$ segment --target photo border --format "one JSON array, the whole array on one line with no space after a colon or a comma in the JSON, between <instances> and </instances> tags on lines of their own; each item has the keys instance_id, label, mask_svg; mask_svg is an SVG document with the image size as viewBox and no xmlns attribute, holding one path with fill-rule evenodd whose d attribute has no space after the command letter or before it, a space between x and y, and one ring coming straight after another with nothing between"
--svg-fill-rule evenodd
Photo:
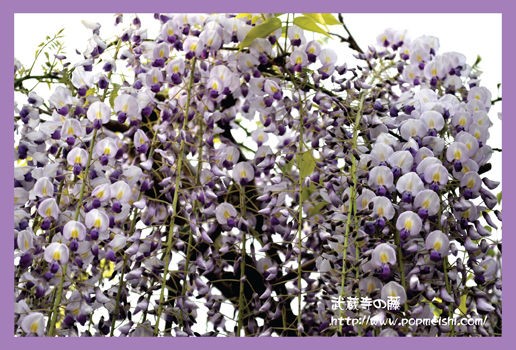
<instances>
[{"instance_id":1,"label":"photo border","mask_svg":"<svg viewBox=\"0 0 516 350\"><path fill-rule=\"evenodd\" d=\"M103 349L108 347L141 350L147 347L159 350L175 347L192 346L196 348L207 347L211 350L260 349L269 346L286 346L297 350L349 346L353 348L381 346L390 349L396 347L434 350L436 346L455 349L463 347L472 350L496 346L504 348L516 340L516 333L511 328L516 325L515 314L516 299L510 299L515 296L516 274L512 273L511 267L516 265L516 255L507 250L503 263L503 294L508 297L503 301L503 312L502 337L438 338L428 337L394 338L341 337L241 338L232 337L218 338L199 337L195 338L81 338L46 338L15 337L13 333L14 302L13 298L14 272L12 249L13 205L13 166L14 154L12 150L14 120L11 116L14 108L14 93L12 87L14 76L14 13L126 13L161 12L169 13L196 12L311 12L374 13L502 13L502 71L504 95L509 97L502 102L502 111L507 111L503 121L502 144L505 151L502 155L502 177L508 180L503 183L505 202L505 218L510 218L515 214L516 183L509 180L516 169L516 163L512 158L511 151L516 149L516 138L509 133L516 128L516 120L511 111L516 110L516 98L510 97L516 94L516 41L512 33L516 33L516 13L513 0L438 0L419 2L407 0L356 0L352 2L341 0L299 0L295 1L263 0L247 3L235 0L194 0L181 2L170 0L121 1L99 0L78 1L74 0L14 0L3 0L0 9L1 43L6 56L0 60L0 113L4 124L0 129L0 142L1 158L7 166L0 171L0 192L5 197L0 200L0 216L5 241L12 243L0 245L0 278L6 279L0 286L0 341L3 349L14 350L20 349L57 350L63 349L90 350L94 347ZM503 229L505 233L504 242L505 247L514 248L515 240L514 234L516 222L506 221Z\"/></svg>"}]
</instances>

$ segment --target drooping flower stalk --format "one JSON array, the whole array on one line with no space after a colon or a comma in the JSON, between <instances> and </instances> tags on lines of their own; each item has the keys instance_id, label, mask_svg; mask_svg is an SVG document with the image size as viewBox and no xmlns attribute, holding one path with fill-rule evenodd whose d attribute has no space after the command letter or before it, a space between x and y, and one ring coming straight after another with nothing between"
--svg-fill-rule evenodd
<instances>
[{"instance_id":1,"label":"drooping flower stalk","mask_svg":"<svg viewBox=\"0 0 516 350\"><path fill-rule=\"evenodd\" d=\"M302 305L302 256L302 241L303 219L303 188L304 180L301 175L301 167L298 163L299 171L300 171L298 184L299 188L299 197L298 222L297 240L298 256L297 260L298 268L297 272L298 306L297 324L298 330L298 335L301 335L302 313L301 315ZM303 104L304 102L298 89L299 97L299 142L298 159L302 159L304 144L304 121Z\"/></svg>"},{"instance_id":2,"label":"drooping flower stalk","mask_svg":"<svg viewBox=\"0 0 516 350\"><path fill-rule=\"evenodd\" d=\"M204 121L202 117L202 114L198 113L197 116L197 121L199 128L197 135L197 149L198 151L197 168L195 176L195 186L197 187L201 186L200 181L200 175L202 170L203 162L203 143ZM181 297L184 298L186 294L187 290L187 282L190 264L191 254L193 246L194 241L193 232L190 228L188 236L187 250L185 260L183 283L181 293ZM193 202L192 208L192 212L195 213L198 209L199 201L197 200ZM183 315L183 311L181 308L181 323L184 318Z\"/></svg>"},{"instance_id":3,"label":"drooping flower stalk","mask_svg":"<svg viewBox=\"0 0 516 350\"><path fill-rule=\"evenodd\" d=\"M111 318L110 336L114 335L116 321L119 313L120 307L120 299L124 285L124 279L125 273L128 257L127 255L124 255L124 257L119 278L118 285L117 293L115 301L115 308L114 312L111 316Z\"/></svg>"},{"instance_id":4,"label":"drooping flower stalk","mask_svg":"<svg viewBox=\"0 0 516 350\"><path fill-rule=\"evenodd\" d=\"M50 336L55 336L55 329L58 316L58 312L57 311L61 302L62 295L64 283L66 277L67 267L67 263L62 266L61 278L54 295L54 300L52 309L49 317L48 334ZM92 160L93 151L97 135L98 129L95 128L92 137L88 154L88 159L83 174L83 179L76 210L74 216L74 220L77 221L79 217L85 192L87 179L88 179L89 170Z\"/></svg>"},{"instance_id":5,"label":"drooping flower stalk","mask_svg":"<svg viewBox=\"0 0 516 350\"><path fill-rule=\"evenodd\" d=\"M154 334L156 337L159 333L159 325L164 305L166 284L168 276L175 225L175 221L177 214L177 210L179 195L179 190L181 182L182 166L183 166L185 141L182 137L177 160L175 186L174 194L172 202L172 214L170 220L170 225L168 233L164 257L164 268L163 275L161 279L161 286L158 307L156 314L156 323L154 327ZM195 65L196 65L197 60L195 56L191 61L190 78L187 87L187 97L183 122L181 129L181 131L185 129L187 125L191 99L193 94Z\"/></svg>"},{"instance_id":6,"label":"drooping flower stalk","mask_svg":"<svg viewBox=\"0 0 516 350\"><path fill-rule=\"evenodd\" d=\"M120 299L122 294L122 290L125 285L124 281L125 273L128 262L128 255L124 255L122 266L118 283L119 285L117 291L115 303L115 309L111 319L110 336L113 336L115 329L116 319L118 316L120 309ZM138 216L138 209L134 207L133 214L133 218L131 221L131 226L128 234L129 238L134 232ZM139 200L141 197L141 191L138 198Z\"/></svg>"},{"instance_id":7,"label":"drooping flower stalk","mask_svg":"<svg viewBox=\"0 0 516 350\"><path fill-rule=\"evenodd\" d=\"M400 277L401 286L406 290L407 290L406 278L405 276L404 255L402 249L401 241L400 236L400 232L396 229L394 233L395 237L395 242L397 249L397 253L398 257L397 258ZM404 309L407 313L408 309L408 305L405 301L404 305Z\"/></svg>"},{"instance_id":8,"label":"drooping flower stalk","mask_svg":"<svg viewBox=\"0 0 516 350\"><path fill-rule=\"evenodd\" d=\"M244 321L245 315L244 311L247 307L247 304L245 296L245 284L247 283L245 270L246 268L246 259L247 255L246 250L246 230L241 230L241 246L239 286L238 311L238 320L236 336L241 336L241 332L244 325ZM240 210L241 214L242 220L245 220L246 213L245 198L245 193L244 189L242 185L237 185L239 189Z\"/></svg>"},{"instance_id":9,"label":"drooping flower stalk","mask_svg":"<svg viewBox=\"0 0 516 350\"><path fill-rule=\"evenodd\" d=\"M347 260L347 253L351 230L351 224L356 213L355 207L356 205L356 194L358 181L357 174L357 161L354 155L352 155L351 160L352 162L349 175L352 183L350 187L348 213L346 221L343 246L342 251L342 263L341 276L340 297L344 298L346 295L345 287L346 289ZM360 127L360 122L365 99L367 94L367 89L361 92L353 125L353 134L351 142L351 148L352 152L356 150L358 145L358 138ZM342 332L342 323L339 326L339 332ZM340 310L340 317L342 317L344 310Z\"/></svg>"}]
</instances>

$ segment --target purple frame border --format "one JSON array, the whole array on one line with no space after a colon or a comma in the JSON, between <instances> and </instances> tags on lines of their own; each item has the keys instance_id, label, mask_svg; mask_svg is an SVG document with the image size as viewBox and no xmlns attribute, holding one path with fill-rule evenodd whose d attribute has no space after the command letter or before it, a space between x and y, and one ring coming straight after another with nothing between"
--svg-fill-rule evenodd
<instances>
[{"instance_id":1,"label":"purple frame border","mask_svg":"<svg viewBox=\"0 0 516 350\"><path fill-rule=\"evenodd\" d=\"M292 12L411 13L502 13L503 88L506 97L516 93L516 80L508 78L516 76L516 42L510 33L516 33L516 8L511 0L434 0L430 2L421 2L402 0L357 0L351 3L335 0L320 1L298 0L294 4L275 0L264 0L245 4L241 2L224 0L220 1L200 0L179 3L154 0L139 1L131 0L118 1L90 0L86 2L55 0L22 0L14 1L4 0L1 5L0 20L2 42L7 56L0 60L0 112L5 125L0 128L0 146L1 158L8 165L0 174L0 191L6 196L0 202L0 219L4 226L5 242L9 242L13 225L13 175L12 130L13 122L11 118L14 98L12 89L14 45L14 13L131 12ZM168 349L174 346L210 347L214 349L262 349L267 346L289 346L297 350L347 345L370 347L377 345L391 347L417 347L422 350L433 349L437 345L452 348L484 349L494 346L505 348L516 339L516 333L511 330L515 323L516 300L510 300L516 293L516 277L507 266L515 266L516 255L506 254L504 258L503 279L504 295L509 297L503 302L504 317L502 337L475 338L447 338L438 340L425 337L403 338L325 338L321 337L291 338L88 338L14 338L13 333L13 284L12 245L3 243L0 247L0 275L8 281L0 285L0 325L0 336L2 348L11 350L26 349L33 346L40 350L50 349L54 350L67 349L71 346L76 350L90 349L95 346L104 347L108 345L130 349L141 349L147 345L155 349ZM516 120L508 114L504 116L503 141L503 161L502 176L508 179L516 169L516 163L510 161L509 150L516 149L516 138L509 135L510 130L516 127ZM506 180L503 185L506 219L516 212L512 206L516 197L516 184ZM516 240L510 233L516 228L516 222L505 221L505 247L512 247ZM516 99L509 98L503 101L503 111L516 110Z\"/></svg>"}]
</instances>

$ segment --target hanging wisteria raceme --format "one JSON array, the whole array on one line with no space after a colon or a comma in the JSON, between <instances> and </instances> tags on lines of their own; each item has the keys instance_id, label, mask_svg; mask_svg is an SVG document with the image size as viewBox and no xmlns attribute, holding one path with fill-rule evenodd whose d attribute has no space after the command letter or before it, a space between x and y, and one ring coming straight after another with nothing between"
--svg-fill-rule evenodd
<instances>
[{"instance_id":1,"label":"hanging wisteria raceme","mask_svg":"<svg viewBox=\"0 0 516 350\"><path fill-rule=\"evenodd\" d=\"M59 33L37 50L51 50L43 74L35 76L30 68L16 64L14 88L16 92L14 194L15 334L19 336L334 336L492 336L501 334L501 248L498 228L501 220L499 182L486 176L494 150L489 146L492 93L481 85L478 62L472 65L459 53L439 53L439 39L428 36L411 39L403 33L389 30L379 36L377 46L363 51L350 34L339 37L341 48L325 44L326 27L344 29L342 17L325 14L285 15L213 15L155 14L162 31L151 38L139 17L115 16L121 35L112 41L103 39L100 25L84 22L92 34L78 62L63 56ZM444 318L483 319L482 323L470 324L397 322L377 324L337 322L341 319L364 317L378 321ZM37 93L32 84L46 82L52 88L48 96ZM346 62L338 55L343 50L355 55Z\"/></svg>"}]
</instances>

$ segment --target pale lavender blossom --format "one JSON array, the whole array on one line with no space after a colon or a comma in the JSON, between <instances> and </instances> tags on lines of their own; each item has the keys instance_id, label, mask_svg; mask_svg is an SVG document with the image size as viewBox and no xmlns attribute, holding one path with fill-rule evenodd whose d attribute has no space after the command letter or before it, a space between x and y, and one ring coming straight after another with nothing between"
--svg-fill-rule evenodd
<instances>
[{"instance_id":1,"label":"pale lavender blossom","mask_svg":"<svg viewBox=\"0 0 516 350\"><path fill-rule=\"evenodd\" d=\"M48 197L53 197L54 191L54 187L52 183L48 177L40 177L36 182L34 186L34 194L39 197L41 198Z\"/></svg>"},{"instance_id":2,"label":"pale lavender blossom","mask_svg":"<svg viewBox=\"0 0 516 350\"><path fill-rule=\"evenodd\" d=\"M396 222L396 227L400 232L400 236L402 239L406 239L410 236L416 236L420 233L422 226L422 221L419 215L411 211L406 211L401 213L398 218Z\"/></svg>"},{"instance_id":3,"label":"pale lavender blossom","mask_svg":"<svg viewBox=\"0 0 516 350\"><path fill-rule=\"evenodd\" d=\"M393 247L389 244L385 243L380 243L382 244L377 245L373 251L371 260L374 266L381 267L386 264L393 266L396 264L396 253Z\"/></svg>"},{"instance_id":4,"label":"pale lavender blossom","mask_svg":"<svg viewBox=\"0 0 516 350\"><path fill-rule=\"evenodd\" d=\"M436 192L428 189L425 189L417 194L414 199L414 206L419 210L418 213L423 219L429 216L433 216L437 214L439 210L440 206L440 201L439 197Z\"/></svg>"},{"instance_id":5,"label":"pale lavender blossom","mask_svg":"<svg viewBox=\"0 0 516 350\"><path fill-rule=\"evenodd\" d=\"M254 169L251 163L247 162L241 162L236 164L233 168L233 179L238 183L242 184L246 184L250 182L254 179L255 174Z\"/></svg>"},{"instance_id":6,"label":"pale lavender blossom","mask_svg":"<svg viewBox=\"0 0 516 350\"><path fill-rule=\"evenodd\" d=\"M137 99L133 96L128 94L121 94L115 98L114 103L114 109L117 114L119 122L123 122L127 119L139 119L138 117L139 111L139 107Z\"/></svg>"},{"instance_id":7,"label":"pale lavender blossom","mask_svg":"<svg viewBox=\"0 0 516 350\"><path fill-rule=\"evenodd\" d=\"M57 219L60 212L60 210L55 199L56 198L48 198L44 200L43 200L38 207L38 212L40 216L44 218L48 218L53 217L51 218Z\"/></svg>"},{"instance_id":8,"label":"pale lavender blossom","mask_svg":"<svg viewBox=\"0 0 516 350\"><path fill-rule=\"evenodd\" d=\"M21 323L21 327L26 334L33 334L39 336L43 336L45 331L45 322L44 315L39 312L31 312L30 314L26 315L23 319Z\"/></svg>"},{"instance_id":9,"label":"pale lavender blossom","mask_svg":"<svg viewBox=\"0 0 516 350\"><path fill-rule=\"evenodd\" d=\"M101 124L105 124L110 120L111 114L111 110L109 106L105 103L100 101L96 101L91 104L88 109L87 115L88 119L92 122L96 128L99 128Z\"/></svg>"},{"instance_id":10,"label":"pale lavender blossom","mask_svg":"<svg viewBox=\"0 0 516 350\"><path fill-rule=\"evenodd\" d=\"M435 260L439 260L443 257L447 256L449 251L449 240L448 236L438 229L429 233L425 240L425 247L430 251L430 255L431 259Z\"/></svg>"},{"instance_id":11,"label":"pale lavender blossom","mask_svg":"<svg viewBox=\"0 0 516 350\"><path fill-rule=\"evenodd\" d=\"M217 206L215 211L217 222L222 225L227 225L232 226L236 223L235 218L236 220L237 213L236 209L231 204L224 202L225 203L221 203Z\"/></svg>"},{"instance_id":12,"label":"pale lavender blossom","mask_svg":"<svg viewBox=\"0 0 516 350\"><path fill-rule=\"evenodd\" d=\"M53 242L46 247L44 253L45 262L46 261L50 263L54 262L58 262L61 264L67 264L69 257L69 249L65 244L57 242Z\"/></svg>"},{"instance_id":13,"label":"pale lavender blossom","mask_svg":"<svg viewBox=\"0 0 516 350\"><path fill-rule=\"evenodd\" d=\"M388 167L384 166L377 166L370 170L368 183L370 187L376 190L378 195L382 195L386 193L387 190L390 190L394 188L393 181L393 176L392 172Z\"/></svg>"},{"instance_id":14,"label":"pale lavender blossom","mask_svg":"<svg viewBox=\"0 0 516 350\"><path fill-rule=\"evenodd\" d=\"M97 209L93 209L86 214L85 219L85 226L91 229L94 229L101 233L106 232L109 226L109 219L107 215L104 211Z\"/></svg>"},{"instance_id":15,"label":"pale lavender blossom","mask_svg":"<svg viewBox=\"0 0 516 350\"><path fill-rule=\"evenodd\" d=\"M381 291L381 295L382 299L387 300L389 296L390 297L399 297L400 304L402 304L402 305L407 301L407 297L405 289L398 283L394 281L390 281L382 287Z\"/></svg>"},{"instance_id":16,"label":"pale lavender blossom","mask_svg":"<svg viewBox=\"0 0 516 350\"><path fill-rule=\"evenodd\" d=\"M84 240L86 236L86 227L81 222L75 221L71 221L67 222L63 228L63 235L66 239L70 240L73 239L80 240Z\"/></svg>"},{"instance_id":17,"label":"pale lavender blossom","mask_svg":"<svg viewBox=\"0 0 516 350\"><path fill-rule=\"evenodd\" d=\"M35 237L33 232L31 231L33 230L24 230L19 232L18 231L17 240L17 246L20 251L25 252L33 248L34 246L34 241Z\"/></svg>"}]
</instances>

